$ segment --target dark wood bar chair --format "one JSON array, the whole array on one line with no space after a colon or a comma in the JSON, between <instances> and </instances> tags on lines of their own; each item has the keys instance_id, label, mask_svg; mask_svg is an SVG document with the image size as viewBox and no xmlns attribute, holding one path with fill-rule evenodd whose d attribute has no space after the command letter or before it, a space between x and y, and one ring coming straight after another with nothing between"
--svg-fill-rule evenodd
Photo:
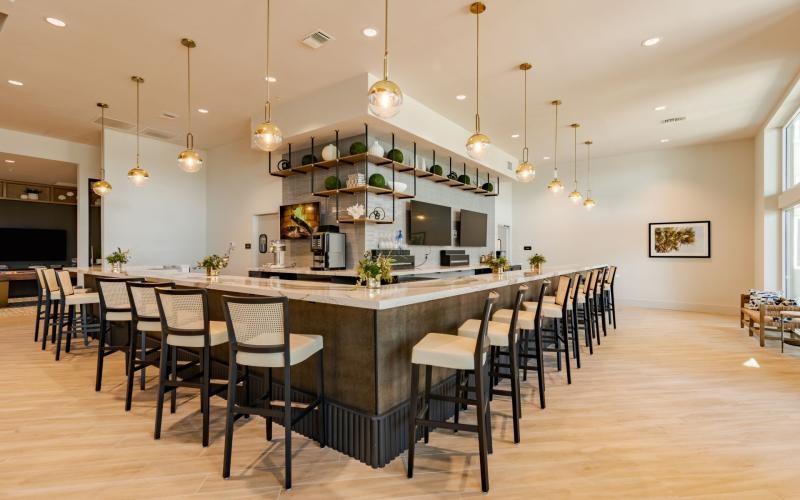
<instances>
[{"instance_id":1,"label":"dark wood bar chair","mask_svg":"<svg viewBox=\"0 0 800 500\"><path fill-rule=\"evenodd\" d=\"M42 269L42 275L44 287L44 326L42 334L42 339L41 350L45 350L48 336L50 335L51 343L55 343L56 332L57 328L60 294L55 269Z\"/></svg>"},{"instance_id":2,"label":"dark wood bar chair","mask_svg":"<svg viewBox=\"0 0 800 500\"><path fill-rule=\"evenodd\" d=\"M490 292L484 306L479 334L476 338L438 333L429 333L412 348L410 399L408 421L408 453L407 478L413 478L414 456L418 427L422 427L426 443L429 439L429 430L439 427L478 433L481 480L482 491L489 492L488 453L491 453L491 417L488 386L490 341L488 337L488 329L492 310L499 296L496 292ZM474 400L464 397L433 394L431 390L432 366L473 373L475 383ZM477 406L477 425L450 422L443 420L432 420L430 414L430 400L435 400ZM419 382L421 366L425 366L425 388L420 406Z\"/></svg>"},{"instance_id":3,"label":"dark wood bar chair","mask_svg":"<svg viewBox=\"0 0 800 500\"><path fill-rule=\"evenodd\" d=\"M45 296L46 284L44 280L43 272L45 268L42 266L36 266L34 269L36 277L37 294L36 309L36 318L34 342L38 342L40 328L45 319Z\"/></svg>"},{"instance_id":4,"label":"dark wood bar chair","mask_svg":"<svg viewBox=\"0 0 800 500\"><path fill-rule=\"evenodd\" d=\"M518 319L525 293L529 288L525 285L521 285L516 294L513 311L510 322L489 321L488 328L488 336L491 347L490 354L489 374L490 380L490 395L510 396L512 401L512 416L514 439L515 444L520 442L519 420L521 416L521 402L519 368L519 336ZM458 328L458 335L477 339L482 325L482 319L468 319ZM467 385L467 377L463 377L463 371L456 371L456 397L466 397L470 389ZM500 389L496 387L501 377L510 379L511 390ZM456 404L454 421L458 423L461 404ZM508 359L507 364L500 359L503 355Z\"/></svg>"},{"instance_id":5,"label":"dark wood bar chair","mask_svg":"<svg viewBox=\"0 0 800 500\"><path fill-rule=\"evenodd\" d=\"M210 396L226 392L228 383L211 383L211 372L210 351L213 346L224 344L228 341L227 327L224 321L209 321L208 296L206 289L165 289L155 288L161 326L161 352L166 353L172 347L196 351L200 362L190 362L178 368L175 380L171 380L168 373L168 363L167 356L160 356L159 384L157 400L154 439L160 439L163 413L164 396L166 391L176 391L180 386L200 390L201 411L203 415L202 444L205 448L209 442L209 430Z\"/></svg>"},{"instance_id":6,"label":"dark wood bar chair","mask_svg":"<svg viewBox=\"0 0 800 500\"><path fill-rule=\"evenodd\" d=\"M130 281L139 282L144 280L140 278L104 278L95 280L99 296L100 312L100 327L98 335L98 353L95 390L100 392L102 384L104 362L104 358L116 352L123 352L125 356L126 375L130 360L130 338L133 334L131 322L132 317L130 303L127 291L126 283ZM113 339L111 333L112 324L124 325L128 336L124 344L112 343Z\"/></svg>"},{"instance_id":7,"label":"dark wood bar chair","mask_svg":"<svg viewBox=\"0 0 800 500\"><path fill-rule=\"evenodd\" d=\"M598 337L601 328L602 330L603 336L607 336L607 326L606 315L605 296L604 292L605 288L606 278L609 269L605 267L598 270L597 280L596 280L593 294L595 307L596 320L598 328Z\"/></svg>"},{"instance_id":8,"label":"dark wood bar chair","mask_svg":"<svg viewBox=\"0 0 800 500\"><path fill-rule=\"evenodd\" d=\"M617 268L616 266L610 266L607 273L603 292L605 300L607 314L608 316L608 321L616 331L617 326L616 323L616 317L615 298L614 287Z\"/></svg>"},{"instance_id":9,"label":"dark wood bar chair","mask_svg":"<svg viewBox=\"0 0 800 500\"><path fill-rule=\"evenodd\" d=\"M141 372L140 385L141 390L145 390L145 371L148 366L160 367L160 356L168 356L171 361L172 371L171 376L175 377L177 366L176 350L173 346L169 352L161 353L161 344L160 339L157 346L147 349L147 333L154 333L161 337L161 324L155 289L160 288L168 289L173 287L175 283L149 283L128 281L126 285L131 311L131 329L133 333L130 337L128 348L130 353L127 371L127 380L125 410L130 411L132 403L132 394L136 370ZM174 390L171 395L171 413L175 413L176 403L176 395ZM160 353L158 358L154 357L156 353Z\"/></svg>"},{"instance_id":10,"label":"dark wood bar chair","mask_svg":"<svg viewBox=\"0 0 800 500\"><path fill-rule=\"evenodd\" d=\"M595 340L598 346L601 344L601 337L599 334L599 324L597 318L596 296L595 292L597 285L599 270L595 268L589 272L584 284L580 289L581 296L585 302L584 315L583 319L586 327L589 331L589 340ZM590 353L594 349L590 347Z\"/></svg>"},{"instance_id":11,"label":"dark wood bar chair","mask_svg":"<svg viewBox=\"0 0 800 500\"><path fill-rule=\"evenodd\" d=\"M60 360L63 331L66 326L67 335L65 351L70 353L71 345L71 338L80 332L84 338L84 344L88 345L88 332L97 330L95 322L89 322L89 308L95 304L99 304L99 294L81 289L74 289L69 271L61 270L56 272L56 277L59 290L59 307L55 357L56 361Z\"/></svg>"},{"instance_id":12,"label":"dark wood bar chair","mask_svg":"<svg viewBox=\"0 0 800 500\"><path fill-rule=\"evenodd\" d=\"M289 490L292 486L292 434L294 426L302 419L316 412L318 439L321 448L326 445L324 392L323 339L320 335L296 334L290 333L289 312L289 303L287 298L223 296L223 308L226 320L229 349L229 365L223 478L230 478L234 424L237 416L255 414L266 418L267 439L271 441L272 435L271 429L273 418L282 423L285 431L285 472L284 487ZM315 400L297 409L293 403L291 368L313 357L317 358L316 374L317 394ZM265 393L254 401L250 402L249 377L249 367L261 367L266 371ZM282 369L283 381L283 402L272 402L272 369ZM238 402L239 366L245 367L244 391L244 403Z\"/></svg>"},{"instance_id":13,"label":"dark wood bar chair","mask_svg":"<svg viewBox=\"0 0 800 500\"><path fill-rule=\"evenodd\" d=\"M567 382L571 385L570 338L567 317L570 304L569 297L572 281L572 276L560 276L554 302L541 302L541 317L551 319L553 325L552 336L548 335L548 331L542 329L542 342L544 352L556 352L557 369L561 372L562 366L561 356L563 352L566 369ZM539 308L539 302L523 302L526 311L533 311Z\"/></svg>"}]
</instances>

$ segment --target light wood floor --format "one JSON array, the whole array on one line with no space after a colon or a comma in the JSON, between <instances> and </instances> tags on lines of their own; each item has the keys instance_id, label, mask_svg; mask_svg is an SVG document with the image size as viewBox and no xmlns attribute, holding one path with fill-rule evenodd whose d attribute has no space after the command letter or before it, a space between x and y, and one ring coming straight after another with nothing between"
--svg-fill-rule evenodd
<instances>
[{"instance_id":1,"label":"light wood floor","mask_svg":"<svg viewBox=\"0 0 800 500\"><path fill-rule=\"evenodd\" d=\"M620 312L620 329L609 335L591 358L585 352L583 369L573 372L573 385L567 386L561 374L548 375L548 407L544 412L535 407L536 395L527 386L521 445L512 445L508 402L499 397L494 404L494 453L490 458L491 495L506 498L599 498L691 497L800 498L800 358L781 354L774 343L763 349L738 328L737 318L689 313L629 309ZM165 426L161 441L153 441L154 397L152 378L147 391L136 391L133 411L123 411L124 392L121 355L113 356L107 361L103 392L93 391L95 349L79 348L56 364L50 350L42 353L32 341L32 317L0 317L0 497L163 498L171 496L345 498L480 496L476 439L468 433L434 432L430 445L419 444L415 478L406 480L403 456L382 469L373 469L336 452L295 437L294 489L282 491L283 446L280 426L272 443L264 441L263 420L241 421L235 434L232 479L221 480L224 416L223 400L216 400L212 409L212 444L205 450L200 445L199 401L186 393L175 416L165 412ZM752 357L761 368L743 366Z\"/></svg>"}]
</instances>

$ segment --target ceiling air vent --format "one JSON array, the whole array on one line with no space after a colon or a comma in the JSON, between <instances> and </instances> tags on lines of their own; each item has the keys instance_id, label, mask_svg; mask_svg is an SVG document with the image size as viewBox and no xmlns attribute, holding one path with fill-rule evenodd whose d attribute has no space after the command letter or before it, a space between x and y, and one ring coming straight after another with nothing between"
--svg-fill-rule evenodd
<instances>
[{"instance_id":1,"label":"ceiling air vent","mask_svg":"<svg viewBox=\"0 0 800 500\"><path fill-rule=\"evenodd\" d=\"M116 119L105 117L105 125L108 127L117 129L122 130L134 130L136 125ZM102 120L101 121L101 117L97 117L93 122L95 124L100 125Z\"/></svg>"},{"instance_id":2,"label":"ceiling air vent","mask_svg":"<svg viewBox=\"0 0 800 500\"><path fill-rule=\"evenodd\" d=\"M686 120L686 116L681 116L679 117L674 117L665 119L660 122L662 124L666 124L677 123Z\"/></svg>"},{"instance_id":3,"label":"ceiling air vent","mask_svg":"<svg viewBox=\"0 0 800 500\"><path fill-rule=\"evenodd\" d=\"M313 32L306 35L301 41L305 45L313 49L316 49L330 41L335 39L329 34L321 30L318 30Z\"/></svg>"},{"instance_id":4,"label":"ceiling air vent","mask_svg":"<svg viewBox=\"0 0 800 500\"><path fill-rule=\"evenodd\" d=\"M175 137L175 134L169 132L148 127L142 130L141 131L141 135L153 138L160 139L171 139Z\"/></svg>"},{"instance_id":5,"label":"ceiling air vent","mask_svg":"<svg viewBox=\"0 0 800 500\"><path fill-rule=\"evenodd\" d=\"M177 118L179 115L175 113L171 112L162 112L161 115L162 118L168 119L172 120Z\"/></svg>"}]
</instances>

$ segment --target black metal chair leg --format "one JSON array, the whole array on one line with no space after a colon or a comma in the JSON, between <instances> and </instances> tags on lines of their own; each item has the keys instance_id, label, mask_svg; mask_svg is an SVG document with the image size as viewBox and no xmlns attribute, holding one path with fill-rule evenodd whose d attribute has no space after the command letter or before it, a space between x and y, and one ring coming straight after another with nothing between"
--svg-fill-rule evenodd
<instances>
[{"instance_id":1,"label":"black metal chair leg","mask_svg":"<svg viewBox=\"0 0 800 500\"><path fill-rule=\"evenodd\" d=\"M413 478L414 457L416 438L416 421L418 409L417 410L419 383L419 365L412 364L411 371L410 398L409 403L408 426L408 430L407 434L408 438L407 467L407 478Z\"/></svg>"},{"instance_id":2,"label":"black metal chair leg","mask_svg":"<svg viewBox=\"0 0 800 500\"><path fill-rule=\"evenodd\" d=\"M430 396L431 394L432 366L426 364L425 383L425 390L423 398L424 399L425 411L424 417L426 420L430 420L430 410L431 400ZM429 428L427 425L423 427L424 437L424 442L425 444L429 443Z\"/></svg>"},{"instance_id":3,"label":"black metal chair leg","mask_svg":"<svg viewBox=\"0 0 800 500\"><path fill-rule=\"evenodd\" d=\"M545 382L543 369L544 365L543 360L543 347L540 330L537 327L534 332L536 348L537 374L539 389L540 408L545 410Z\"/></svg>"},{"instance_id":4,"label":"black metal chair leg","mask_svg":"<svg viewBox=\"0 0 800 500\"><path fill-rule=\"evenodd\" d=\"M37 297L36 312L36 316L35 333L34 342L38 342L41 320L42 322L42 312L43 314L42 307L42 292L41 290Z\"/></svg>"},{"instance_id":5,"label":"black metal chair leg","mask_svg":"<svg viewBox=\"0 0 800 500\"><path fill-rule=\"evenodd\" d=\"M136 360L135 354L128 357L127 377L125 405L125 411L130 411L132 403L132 393L133 389ZM135 352L136 335L129 335L129 345L128 347L131 353Z\"/></svg>"},{"instance_id":6,"label":"black metal chair leg","mask_svg":"<svg viewBox=\"0 0 800 500\"><path fill-rule=\"evenodd\" d=\"M319 404L317 409L318 415L318 440L321 448L326 447L326 412L324 386L324 351L321 349L318 353L317 381Z\"/></svg>"},{"instance_id":7,"label":"black metal chair leg","mask_svg":"<svg viewBox=\"0 0 800 500\"><path fill-rule=\"evenodd\" d=\"M516 351L516 345L512 343L509 347L509 357L510 371L512 402L512 412L514 439L514 443L516 444L520 442L520 437L519 420L521 416L520 391L519 383L518 358Z\"/></svg>"},{"instance_id":8,"label":"black metal chair leg","mask_svg":"<svg viewBox=\"0 0 800 500\"><path fill-rule=\"evenodd\" d=\"M563 346L564 356L564 360L566 367L566 371L568 384L572 384L571 377L571 370L569 340L569 334L566 321L562 321L560 326L563 337L564 347ZM556 331L556 338L558 339L559 335Z\"/></svg>"},{"instance_id":9,"label":"black metal chair leg","mask_svg":"<svg viewBox=\"0 0 800 500\"><path fill-rule=\"evenodd\" d=\"M616 317L616 303L614 290L613 283L610 292L610 294L612 306L611 311L612 311L613 327L615 329L617 328Z\"/></svg>"},{"instance_id":10,"label":"black metal chair leg","mask_svg":"<svg viewBox=\"0 0 800 500\"><path fill-rule=\"evenodd\" d=\"M292 486L292 458L291 449L292 427L292 401L291 370L291 366L284 366L284 399L283 422L285 437L284 441L285 455L285 482L284 486L288 491Z\"/></svg>"},{"instance_id":11,"label":"black metal chair leg","mask_svg":"<svg viewBox=\"0 0 800 500\"><path fill-rule=\"evenodd\" d=\"M560 327L560 323L559 319L553 319L553 331L555 347L555 351L557 359L557 370L561 371L563 367L562 366L561 356L560 339L559 333Z\"/></svg>"},{"instance_id":12,"label":"black metal chair leg","mask_svg":"<svg viewBox=\"0 0 800 500\"><path fill-rule=\"evenodd\" d=\"M475 386L477 405L477 418L481 482L482 492L488 492L489 488L488 463L487 436L487 430L486 405L485 398L486 390L484 386L484 378L480 372L480 370L476 370L475 375Z\"/></svg>"},{"instance_id":13,"label":"black metal chair leg","mask_svg":"<svg viewBox=\"0 0 800 500\"><path fill-rule=\"evenodd\" d=\"M167 357L162 355L160 359L159 368L159 376L157 402L154 435L154 439L160 439L163 413L163 409L165 386L167 379ZM168 347L165 341L162 339L162 353L167 352Z\"/></svg>"},{"instance_id":14,"label":"black metal chair leg","mask_svg":"<svg viewBox=\"0 0 800 500\"><path fill-rule=\"evenodd\" d=\"M45 305L45 319L44 328L42 332L42 341L41 350L46 350L46 345L47 337L49 333L50 325L52 318L52 305L51 300L47 299Z\"/></svg>"},{"instance_id":15,"label":"black metal chair leg","mask_svg":"<svg viewBox=\"0 0 800 500\"><path fill-rule=\"evenodd\" d=\"M237 372L237 365L235 361L235 353L231 352L230 357L228 379L227 399L226 420L224 450L223 473L223 478L229 478L230 476L234 419L234 410L236 398Z\"/></svg>"},{"instance_id":16,"label":"black metal chair leg","mask_svg":"<svg viewBox=\"0 0 800 500\"><path fill-rule=\"evenodd\" d=\"M209 429L210 403L209 399L210 385L210 373L211 369L210 362L210 347L202 347L202 381L201 396L202 400L201 407L204 408L203 416L202 443L203 447L207 447L209 442Z\"/></svg>"},{"instance_id":17,"label":"black metal chair leg","mask_svg":"<svg viewBox=\"0 0 800 500\"><path fill-rule=\"evenodd\" d=\"M100 392L103 372L103 365L105 354L105 342L107 326L105 319L101 319L99 335L98 336L98 354L96 374L96 381L95 390Z\"/></svg>"},{"instance_id":18,"label":"black metal chair leg","mask_svg":"<svg viewBox=\"0 0 800 500\"><path fill-rule=\"evenodd\" d=\"M170 347L164 346L160 355L163 356L167 356L171 365L170 381L177 382L177 349L174 347ZM170 405L170 413L173 414L176 412L177 400L177 387L172 387L170 397L171 398Z\"/></svg>"},{"instance_id":19,"label":"black metal chair leg","mask_svg":"<svg viewBox=\"0 0 800 500\"><path fill-rule=\"evenodd\" d=\"M271 409L272 391L272 369L267 367L266 372L266 392L265 403L267 409ZM272 440L272 427L273 417L267 417L265 426L266 438L267 442Z\"/></svg>"},{"instance_id":20,"label":"black metal chair leg","mask_svg":"<svg viewBox=\"0 0 800 500\"><path fill-rule=\"evenodd\" d=\"M141 333L141 349L140 351L142 364L146 361L146 334L143 330ZM140 377L140 390L145 390L146 378L146 364L143 364L141 368Z\"/></svg>"}]
</instances>

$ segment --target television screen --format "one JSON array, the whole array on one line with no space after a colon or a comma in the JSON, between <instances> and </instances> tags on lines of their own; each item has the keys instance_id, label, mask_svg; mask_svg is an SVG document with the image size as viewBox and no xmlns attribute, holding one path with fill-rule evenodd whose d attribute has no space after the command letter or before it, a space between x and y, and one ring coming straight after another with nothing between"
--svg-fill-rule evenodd
<instances>
[{"instance_id":1,"label":"television screen","mask_svg":"<svg viewBox=\"0 0 800 500\"><path fill-rule=\"evenodd\" d=\"M280 206L280 236L284 239L303 239L310 238L312 233L316 231L320 224L320 206L319 202L304 203Z\"/></svg>"},{"instance_id":2,"label":"television screen","mask_svg":"<svg viewBox=\"0 0 800 500\"><path fill-rule=\"evenodd\" d=\"M7 262L43 262L47 261L58 262L67 260L67 234L66 230L42 229L10 228L0 228L0 261Z\"/></svg>"},{"instance_id":3,"label":"television screen","mask_svg":"<svg viewBox=\"0 0 800 500\"><path fill-rule=\"evenodd\" d=\"M461 217L459 231L459 245L466 247L485 247L487 243L487 214L480 213L467 210L461 210Z\"/></svg>"},{"instance_id":4,"label":"television screen","mask_svg":"<svg viewBox=\"0 0 800 500\"><path fill-rule=\"evenodd\" d=\"M438 205L412 200L410 203L409 226L409 244L414 245L448 246L452 244L452 232L451 211L450 207Z\"/></svg>"}]
</instances>

